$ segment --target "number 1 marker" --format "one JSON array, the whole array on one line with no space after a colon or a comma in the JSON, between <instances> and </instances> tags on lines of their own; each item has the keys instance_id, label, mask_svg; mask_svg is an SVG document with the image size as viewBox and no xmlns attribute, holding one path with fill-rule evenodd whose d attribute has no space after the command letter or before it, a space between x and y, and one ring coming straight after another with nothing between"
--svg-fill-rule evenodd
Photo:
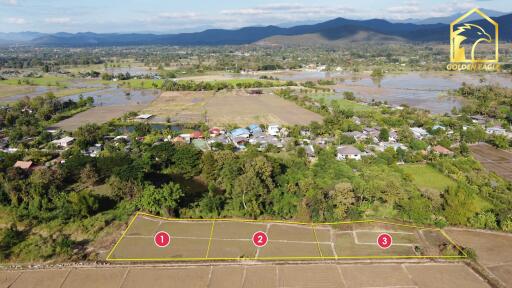
<instances>
[{"instance_id":1,"label":"number 1 marker","mask_svg":"<svg viewBox=\"0 0 512 288\"><path fill-rule=\"evenodd\" d=\"M155 245L161 248L163 248L169 245L170 243L170 236L167 232L161 231L155 234L154 239Z\"/></svg>"}]
</instances>

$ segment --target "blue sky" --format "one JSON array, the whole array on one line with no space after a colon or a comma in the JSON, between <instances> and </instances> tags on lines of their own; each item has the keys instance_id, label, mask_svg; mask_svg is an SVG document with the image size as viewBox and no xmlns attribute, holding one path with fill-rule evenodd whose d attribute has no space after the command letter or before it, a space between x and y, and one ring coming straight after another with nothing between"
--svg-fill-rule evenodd
<instances>
[{"instance_id":1,"label":"blue sky","mask_svg":"<svg viewBox=\"0 0 512 288\"><path fill-rule=\"evenodd\" d=\"M164 33L199 30L212 27L221 28L236 28L251 25L262 25L303 22L341 17L356 19L382 18L389 19L417 19L446 16L478 7L507 12L512 12L512 0L478 0L462 1L442 0L425 1L411 0L346 0L331 1L325 0L307 1L297 0L293 1L265 0L256 1L250 0L132 0L87 0L83 1L67 0L0 0L0 32L36 31L41 32L158 32Z\"/></svg>"}]
</instances>

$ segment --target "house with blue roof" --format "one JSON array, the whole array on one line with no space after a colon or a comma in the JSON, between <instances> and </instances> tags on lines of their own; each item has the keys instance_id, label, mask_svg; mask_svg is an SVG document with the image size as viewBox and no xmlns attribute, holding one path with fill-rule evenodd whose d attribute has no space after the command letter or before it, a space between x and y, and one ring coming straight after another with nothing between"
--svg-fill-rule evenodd
<instances>
[{"instance_id":1,"label":"house with blue roof","mask_svg":"<svg viewBox=\"0 0 512 288\"><path fill-rule=\"evenodd\" d=\"M235 129L230 132L230 136L232 139L235 138L249 138L251 133L250 132L248 129L242 128L238 128L236 129Z\"/></svg>"},{"instance_id":2,"label":"house with blue roof","mask_svg":"<svg viewBox=\"0 0 512 288\"><path fill-rule=\"evenodd\" d=\"M247 127L251 134L258 134L263 132L263 131L259 125L257 124L252 124Z\"/></svg>"}]
</instances>

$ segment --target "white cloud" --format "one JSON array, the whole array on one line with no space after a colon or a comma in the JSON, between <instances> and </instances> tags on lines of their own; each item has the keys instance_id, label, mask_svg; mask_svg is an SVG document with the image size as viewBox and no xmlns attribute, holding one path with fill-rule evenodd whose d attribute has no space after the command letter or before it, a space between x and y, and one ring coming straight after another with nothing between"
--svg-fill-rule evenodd
<instances>
[{"instance_id":1,"label":"white cloud","mask_svg":"<svg viewBox=\"0 0 512 288\"><path fill-rule=\"evenodd\" d=\"M163 13L158 14L159 18L168 19L196 19L202 16L201 15L201 14L193 12L163 12Z\"/></svg>"},{"instance_id":2,"label":"white cloud","mask_svg":"<svg viewBox=\"0 0 512 288\"><path fill-rule=\"evenodd\" d=\"M314 15L318 17L329 16L343 16L347 14L352 14L356 12L356 10L345 6L325 6L307 5L297 4L277 3L273 4L248 8L224 10L220 11L222 15L235 15L258 16L263 16L287 19L294 18L294 20L303 20L302 17L307 18Z\"/></svg>"},{"instance_id":3,"label":"white cloud","mask_svg":"<svg viewBox=\"0 0 512 288\"><path fill-rule=\"evenodd\" d=\"M46 18L45 21L46 23L55 24L65 24L71 22L71 19L68 17L54 17L52 18Z\"/></svg>"},{"instance_id":4,"label":"white cloud","mask_svg":"<svg viewBox=\"0 0 512 288\"><path fill-rule=\"evenodd\" d=\"M13 6L18 4L18 1L16 0L3 0L3 2L9 5L13 5Z\"/></svg>"},{"instance_id":5,"label":"white cloud","mask_svg":"<svg viewBox=\"0 0 512 288\"><path fill-rule=\"evenodd\" d=\"M27 23L25 19L24 18L16 17L10 17L5 19L5 22L9 24L22 25Z\"/></svg>"}]
</instances>

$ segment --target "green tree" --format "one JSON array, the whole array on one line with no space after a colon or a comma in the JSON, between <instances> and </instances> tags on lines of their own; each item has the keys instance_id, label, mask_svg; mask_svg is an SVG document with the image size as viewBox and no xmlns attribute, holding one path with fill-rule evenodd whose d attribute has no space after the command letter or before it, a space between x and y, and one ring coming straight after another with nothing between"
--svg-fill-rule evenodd
<instances>
[{"instance_id":1,"label":"green tree","mask_svg":"<svg viewBox=\"0 0 512 288\"><path fill-rule=\"evenodd\" d=\"M146 185L141 195L137 200L137 206L141 209L146 211L150 213L167 216L174 215L175 211L178 207L179 201L182 197L184 195L181 188L179 184L176 184L171 182L158 188L153 185Z\"/></svg>"},{"instance_id":2,"label":"green tree","mask_svg":"<svg viewBox=\"0 0 512 288\"><path fill-rule=\"evenodd\" d=\"M346 217L347 211L350 207L355 201L355 196L352 185L349 183L338 183L330 193L330 196L333 202L334 206L334 211L337 219L342 220Z\"/></svg>"},{"instance_id":3,"label":"green tree","mask_svg":"<svg viewBox=\"0 0 512 288\"><path fill-rule=\"evenodd\" d=\"M378 139L383 142L387 142L389 141L390 133L389 135L389 130L386 128L382 128L379 133Z\"/></svg>"},{"instance_id":4,"label":"green tree","mask_svg":"<svg viewBox=\"0 0 512 288\"><path fill-rule=\"evenodd\" d=\"M456 186L450 186L444 194L444 216L450 223L458 225L468 225L469 219L481 211L483 204L481 199L477 195L476 189L463 182L459 182Z\"/></svg>"},{"instance_id":5,"label":"green tree","mask_svg":"<svg viewBox=\"0 0 512 288\"><path fill-rule=\"evenodd\" d=\"M80 183L86 187L91 188L96 184L99 178L94 168L89 164L86 167L81 170L80 175Z\"/></svg>"}]
</instances>

